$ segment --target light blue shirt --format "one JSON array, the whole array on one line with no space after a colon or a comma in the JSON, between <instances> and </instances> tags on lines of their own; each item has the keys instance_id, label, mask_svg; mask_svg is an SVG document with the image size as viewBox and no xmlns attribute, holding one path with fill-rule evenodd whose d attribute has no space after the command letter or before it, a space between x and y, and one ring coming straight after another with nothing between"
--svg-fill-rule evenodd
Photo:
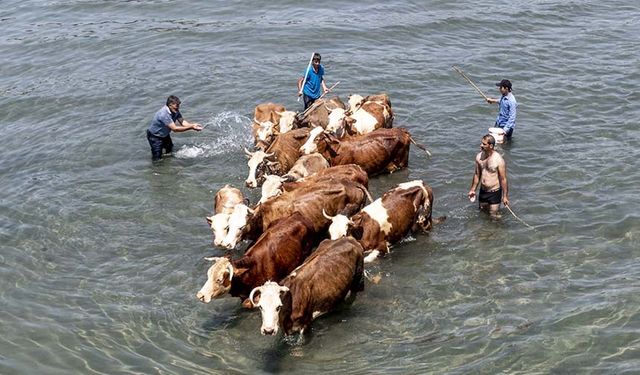
<instances>
[{"instance_id":1,"label":"light blue shirt","mask_svg":"<svg viewBox=\"0 0 640 375\"><path fill-rule=\"evenodd\" d=\"M171 131L169 127L170 123L175 123L178 119L182 117L180 112L172 113L169 108L166 104L164 107L157 111L148 129L151 134L160 137L168 137Z\"/></svg>"},{"instance_id":2,"label":"light blue shirt","mask_svg":"<svg viewBox=\"0 0 640 375\"><path fill-rule=\"evenodd\" d=\"M517 107L517 103L515 97L510 91L507 95L502 96L499 102L499 112L495 124L496 127L503 128L505 132L509 132L510 130L515 128L516 117Z\"/></svg>"}]
</instances>

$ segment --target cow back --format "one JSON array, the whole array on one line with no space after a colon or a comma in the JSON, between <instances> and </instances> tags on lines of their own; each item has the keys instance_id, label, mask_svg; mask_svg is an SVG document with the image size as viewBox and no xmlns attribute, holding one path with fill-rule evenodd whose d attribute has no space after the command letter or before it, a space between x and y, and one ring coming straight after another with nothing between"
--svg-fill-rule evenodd
<instances>
[{"instance_id":1,"label":"cow back","mask_svg":"<svg viewBox=\"0 0 640 375\"><path fill-rule=\"evenodd\" d=\"M318 235L314 230L312 223L299 213L296 213L277 221L260 236L253 246L248 249L244 256L234 262L234 268L241 270L239 275L234 280L239 279L234 283L230 293L235 296L247 297L252 289L270 280L277 282L281 280L302 263L310 253L317 240Z\"/></svg>"},{"instance_id":2,"label":"cow back","mask_svg":"<svg viewBox=\"0 0 640 375\"><path fill-rule=\"evenodd\" d=\"M361 245L351 237L345 237L335 240L324 240L307 260L283 280L281 284L288 287L291 295L291 322L284 325L285 332L290 333L292 326L305 327L310 323L314 312L327 312L332 310L338 303L342 302L350 290L354 292L361 290L363 271L363 250Z\"/></svg>"},{"instance_id":3,"label":"cow back","mask_svg":"<svg viewBox=\"0 0 640 375\"><path fill-rule=\"evenodd\" d=\"M309 135L310 130L307 128L302 128L298 129L295 129L286 133L279 134L265 152L268 154L273 152L274 156L271 158L279 164L275 167L270 169L272 174L282 175L288 171L295 163L301 154L299 149L305 142Z\"/></svg>"}]
</instances>

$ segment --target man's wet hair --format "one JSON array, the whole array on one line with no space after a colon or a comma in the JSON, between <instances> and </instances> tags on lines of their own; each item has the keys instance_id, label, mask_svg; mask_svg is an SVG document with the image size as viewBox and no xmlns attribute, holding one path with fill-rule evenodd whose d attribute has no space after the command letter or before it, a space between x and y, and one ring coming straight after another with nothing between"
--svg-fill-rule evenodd
<instances>
[{"instance_id":1,"label":"man's wet hair","mask_svg":"<svg viewBox=\"0 0 640 375\"><path fill-rule=\"evenodd\" d=\"M318 53L314 53L314 56L313 54L312 60L322 61L321 60L321 55Z\"/></svg>"},{"instance_id":2,"label":"man's wet hair","mask_svg":"<svg viewBox=\"0 0 640 375\"><path fill-rule=\"evenodd\" d=\"M167 98L166 105L168 106L174 104L176 104L180 105L181 103L180 99L177 96L171 95Z\"/></svg>"},{"instance_id":3,"label":"man's wet hair","mask_svg":"<svg viewBox=\"0 0 640 375\"><path fill-rule=\"evenodd\" d=\"M482 139L487 141L491 146L495 147L495 138L490 134L486 134Z\"/></svg>"}]
</instances>

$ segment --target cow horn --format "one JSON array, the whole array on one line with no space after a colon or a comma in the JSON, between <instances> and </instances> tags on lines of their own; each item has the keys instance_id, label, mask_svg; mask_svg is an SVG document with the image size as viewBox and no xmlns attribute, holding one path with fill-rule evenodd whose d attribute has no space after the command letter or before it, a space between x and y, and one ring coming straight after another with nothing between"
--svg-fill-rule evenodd
<instances>
[{"instance_id":1,"label":"cow horn","mask_svg":"<svg viewBox=\"0 0 640 375\"><path fill-rule=\"evenodd\" d=\"M285 286L280 286L280 292L288 292L289 290L289 288Z\"/></svg>"},{"instance_id":2,"label":"cow horn","mask_svg":"<svg viewBox=\"0 0 640 375\"><path fill-rule=\"evenodd\" d=\"M272 153L265 153L265 158L266 158L270 157L274 155L273 151Z\"/></svg>"},{"instance_id":3,"label":"cow horn","mask_svg":"<svg viewBox=\"0 0 640 375\"><path fill-rule=\"evenodd\" d=\"M250 292L249 299L253 307L256 307L253 297L254 297L254 293L257 291L259 291L261 292L262 287L260 286L258 287L256 287Z\"/></svg>"},{"instance_id":4,"label":"cow horn","mask_svg":"<svg viewBox=\"0 0 640 375\"><path fill-rule=\"evenodd\" d=\"M324 208L323 207L322 212L323 216L329 220L333 220L333 217L329 216L326 212Z\"/></svg>"},{"instance_id":5,"label":"cow horn","mask_svg":"<svg viewBox=\"0 0 640 375\"><path fill-rule=\"evenodd\" d=\"M230 274L229 276L229 280L231 283L233 276L233 267L231 263L228 264L228 269Z\"/></svg>"},{"instance_id":6,"label":"cow horn","mask_svg":"<svg viewBox=\"0 0 640 375\"><path fill-rule=\"evenodd\" d=\"M252 153L248 150L247 149L245 146L244 148L243 148L246 154L250 157L252 157L254 153Z\"/></svg>"},{"instance_id":7,"label":"cow horn","mask_svg":"<svg viewBox=\"0 0 640 375\"><path fill-rule=\"evenodd\" d=\"M220 257L216 257L210 256L212 257L204 257L205 260L210 261L215 263L216 262L221 259Z\"/></svg>"}]
</instances>

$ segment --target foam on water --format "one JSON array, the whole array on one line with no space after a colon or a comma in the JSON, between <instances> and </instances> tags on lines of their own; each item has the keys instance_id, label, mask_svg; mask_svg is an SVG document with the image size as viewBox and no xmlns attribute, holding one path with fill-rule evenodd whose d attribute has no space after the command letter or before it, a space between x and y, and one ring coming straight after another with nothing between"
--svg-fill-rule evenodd
<instances>
[{"instance_id":1,"label":"foam on water","mask_svg":"<svg viewBox=\"0 0 640 375\"><path fill-rule=\"evenodd\" d=\"M250 130L251 118L233 111L224 111L213 116L203 124L203 130L192 137L194 143L188 144L181 147L175 152L175 157L180 159L199 158L208 158L241 150L241 145L245 144L250 141Z\"/></svg>"}]
</instances>

